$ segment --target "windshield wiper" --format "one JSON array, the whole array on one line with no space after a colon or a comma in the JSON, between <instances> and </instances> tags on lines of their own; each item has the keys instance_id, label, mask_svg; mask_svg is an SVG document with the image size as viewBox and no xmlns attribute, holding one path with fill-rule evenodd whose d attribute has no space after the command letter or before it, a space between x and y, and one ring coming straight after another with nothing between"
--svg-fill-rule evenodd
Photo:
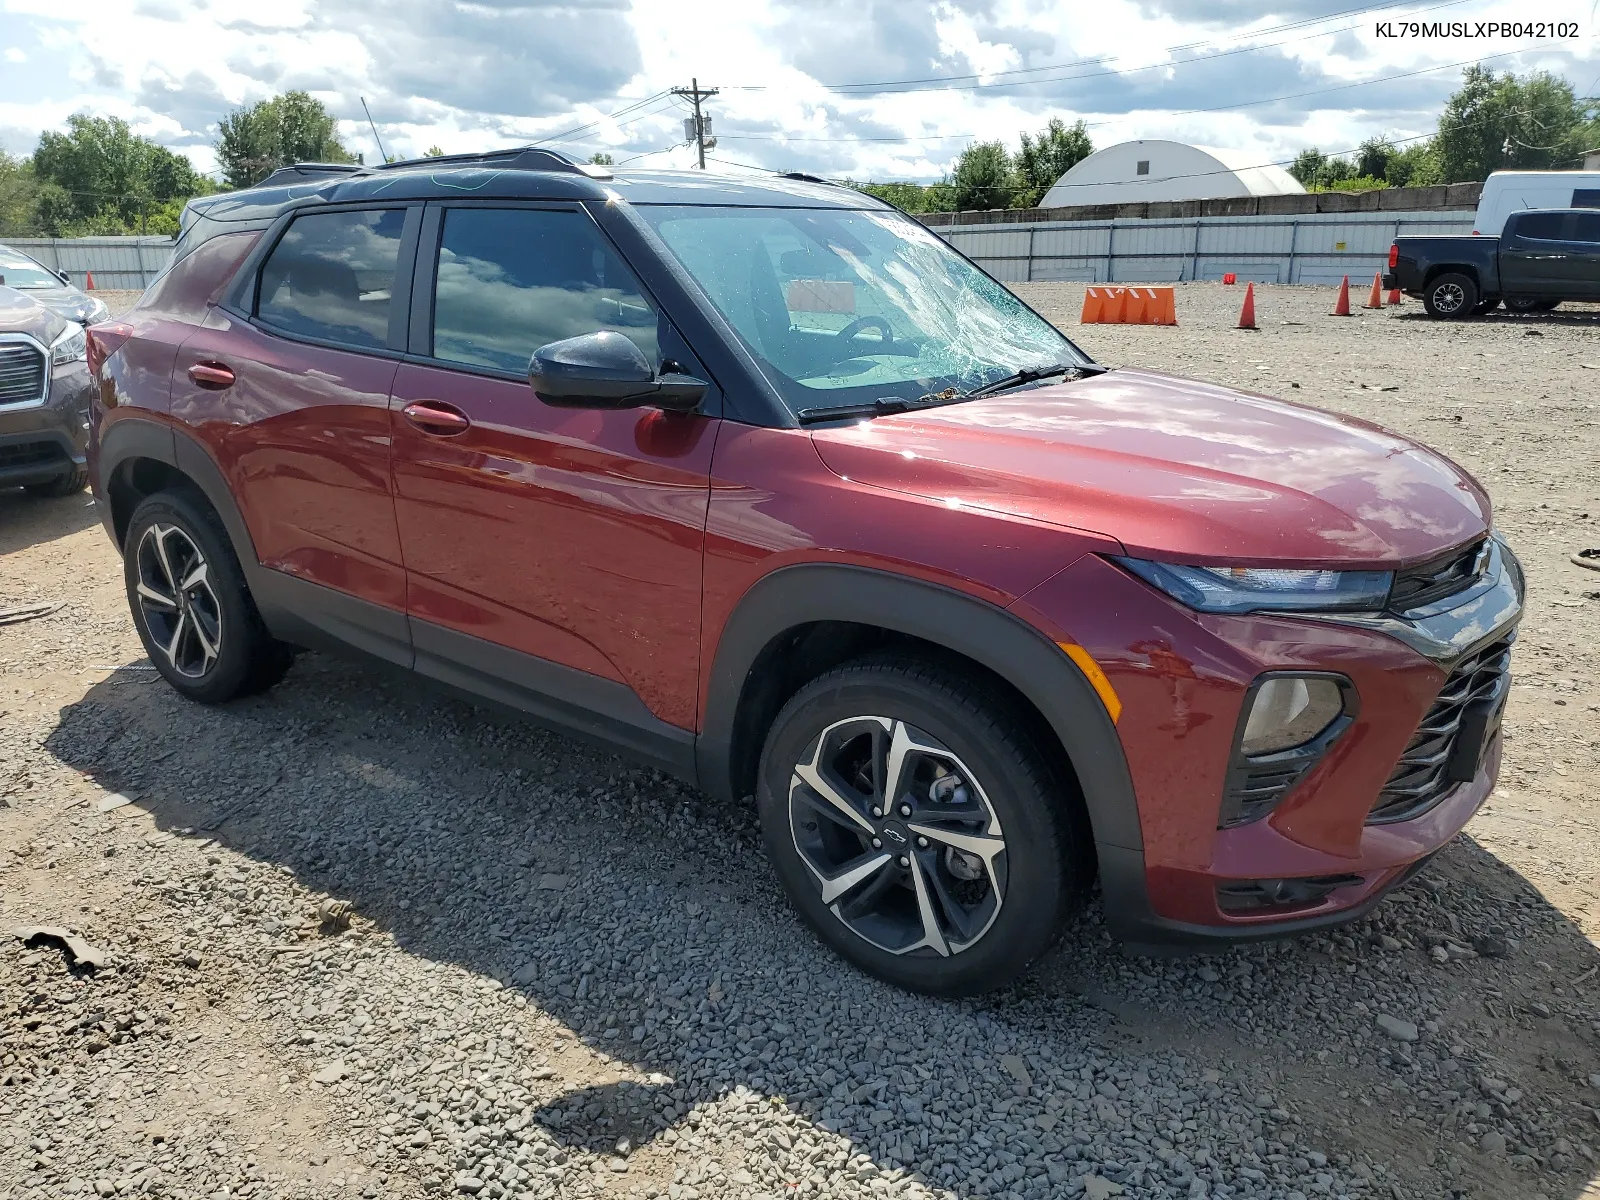
<instances>
[{"instance_id":1,"label":"windshield wiper","mask_svg":"<svg viewBox=\"0 0 1600 1200\"><path fill-rule=\"evenodd\" d=\"M872 417L895 414L956 403L969 398L972 394L948 389L944 392L928 394L915 398L889 396L879 397L870 402L827 408L808 408L799 410L796 417L802 425L861 417Z\"/></svg>"},{"instance_id":2,"label":"windshield wiper","mask_svg":"<svg viewBox=\"0 0 1600 1200\"><path fill-rule=\"evenodd\" d=\"M949 405L989 395L1057 376L1087 377L1104 373L1110 368L1095 364L1058 364L1024 369L968 392L963 392L953 387L914 398L884 396L865 403L827 408L806 408L797 412L797 418L802 425L864 417L874 417Z\"/></svg>"},{"instance_id":3,"label":"windshield wiper","mask_svg":"<svg viewBox=\"0 0 1600 1200\"><path fill-rule=\"evenodd\" d=\"M982 386L966 394L964 398L968 399L996 394L1011 389L1058 376L1070 376L1076 379L1104 373L1109 369L1098 364L1064 364L1058 363L1043 367L1026 368Z\"/></svg>"}]
</instances>

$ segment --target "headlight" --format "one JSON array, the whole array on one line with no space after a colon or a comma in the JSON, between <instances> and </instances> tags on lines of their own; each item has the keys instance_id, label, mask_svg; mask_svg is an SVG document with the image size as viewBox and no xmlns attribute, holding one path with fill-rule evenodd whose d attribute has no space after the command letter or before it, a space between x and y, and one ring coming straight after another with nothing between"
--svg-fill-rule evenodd
<instances>
[{"instance_id":1,"label":"headlight","mask_svg":"<svg viewBox=\"0 0 1600 1200\"><path fill-rule=\"evenodd\" d=\"M51 365L62 365L86 359L86 336L83 327L73 324L51 344Z\"/></svg>"},{"instance_id":2,"label":"headlight","mask_svg":"<svg viewBox=\"0 0 1600 1200\"><path fill-rule=\"evenodd\" d=\"M1114 561L1188 607L1205 612L1241 613L1257 611L1376 610L1383 608L1393 580L1392 571L1341 571L1314 569L1187 566L1117 556Z\"/></svg>"},{"instance_id":3,"label":"headlight","mask_svg":"<svg viewBox=\"0 0 1600 1200\"><path fill-rule=\"evenodd\" d=\"M82 323L86 326L98 323L106 319L109 315L109 310L105 302L96 298L92 302Z\"/></svg>"}]
</instances>

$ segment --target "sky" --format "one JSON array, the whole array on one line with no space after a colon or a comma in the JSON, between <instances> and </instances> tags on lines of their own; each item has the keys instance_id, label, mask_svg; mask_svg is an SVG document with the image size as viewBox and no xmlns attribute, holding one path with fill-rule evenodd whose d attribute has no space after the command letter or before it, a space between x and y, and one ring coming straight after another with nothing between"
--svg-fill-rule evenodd
<instances>
[{"instance_id":1,"label":"sky","mask_svg":"<svg viewBox=\"0 0 1600 1200\"><path fill-rule=\"evenodd\" d=\"M758 167L868 180L937 180L971 140L1001 139L1010 146L1054 117L1085 121L1097 148L1134 138L1163 138L1246 151L1261 163L1286 162L1305 146L1344 152L1374 134L1401 140L1428 134L1467 62L1480 61L1497 70L1549 69L1586 96L1600 90L1600 0L1456 0L1362 5L1361 0L594 0L115 0L111 4L65 5L58 0L0 0L0 149L24 155L75 112L115 116L212 173L217 121L229 111L293 88L308 90L337 115L343 144L373 162L378 150L361 105L364 97L388 155L410 157L435 144L452 153L540 142L584 158L601 151L645 167L691 166L683 128L688 103L669 92L692 82L719 90L706 104L718 142L710 161L732 174ZM1407 36L1406 22L1510 23L1531 20L1572 27L1473 36Z\"/></svg>"}]
</instances>

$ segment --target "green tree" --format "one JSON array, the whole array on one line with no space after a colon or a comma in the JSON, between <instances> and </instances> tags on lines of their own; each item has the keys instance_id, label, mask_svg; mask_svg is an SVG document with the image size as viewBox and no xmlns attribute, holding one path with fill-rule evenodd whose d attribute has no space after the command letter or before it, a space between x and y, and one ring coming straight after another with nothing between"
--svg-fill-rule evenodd
<instances>
[{"instance_id":1,"label":"green tree","mask_svg":"<svg viewBox=\"0 0 1600 1200\"><path fill-rule=\"evenodd\" d=\"M1051 118L1036 140L1026 133L1021 134L1020 148L1015 160L1017 189L1012 199L1013 207L1035 207L1045 194L1072 166L1093 153L1094 148L1084 123L1081 119L1069 127L1059 118Z\"/></svg>"},{"instance_id":2,"label":"green tree","mask_svg":"<svg viewBox=\"0 0 1600 1200\"><path fill-rule=\"evenodd\" d=\"M423 157L444 157L445 151L435 143L429 147L424 153Z\"/></svg>"},{"instance_id":3,"label":"green tree","mask_svg":"<svg viewBox=\"0 0 1600 1200\"><path fill-rule=\"evenodd\" d=\"M1386 165L1385 176L1391 186L1402 187L1431 186L1444 181L1437 151L1431 138L1415 142L1391 154Z\"/></svg>"},{"instance_id":4,"label":"green tree","mask_svg":"<svg viewBox=\"0 0 1600 1200\"><path fill-rule=\"evenodd\" d=\"M589 159L589 163L593 165L610 166L614 165L613 155L605 152L597 152Z\"/></svg>"},{"instance_id":5,"label":"green tree","mask_svg":"<svg viewBox=\"0 0 1600 1200\"><path fill-rule=\"evenodd\" d=\"M303 91L291 91L233 112L221 119L215 151L228 187L236 189L254 185L278 168L298 162L352 162L355 158L339 143L335 119L322 103Z\"/></svg>"},{"instance_id":6,"label":"green tree","mask_svg":"<svg viewBox=\"0 0 1600 1200\"><path fill-rule=\"evenodd\" d=\"M947 180L936 183L927 185L908 182L901 182L848 184L861 191L883 200L908 213L915 213L951 211L954 206L954 186Z\"/></svg>"},{"instance_id":7,"label":"green tree","mask_svg":"<svg viewBox=\"0 0 1600 1200\"><path fill-rule=\"evenodd\" d=\"M39 231L38 216L39 186L28 160L15 158L0 150L0 236L25 236Z\"/></svg>"},{"instance_id":8,"label":"green tree","mask_svg":"<svg viewBox=\"0 0 1600 1200\"><path fill-rule=\"evenodd\" d=\"M41 230L54 236L93 233L150 232L151 216L173 201L181 202L210 190L209 182L196 172L186 158L133 133L124 120L76 114L69 118L66 133L44 132L30 164L39 186L37 216Z\"/></svg>"},{"instance_id":9,"label":"green tree","mask_svg":"<svg viewBox=\"0 0 1600 1200\"><path fill-rule=\"evenodd\" d=\"M1570 84L1542 70L1519 78L1510 72L1498 76L1479 64L1465 69L1461 88L1450 97L1440 118L1435 147L1443 182L1483 181L1492 171L1503 169L1541 169L1577 166L1597 131L1592 102L1578 100Z\"/></svg>"},{"instance_id":10,"label":"green tree","mask_svg":"<svg viewBox=\"0 0 1600 1200\"><path fill-rule=\"evenodd\" d=\"M951 179L954 203L956 211L1001 209L1008 208L1018 189L1018 183L1011 158L1003 143L997 140L970 144L958 157Z\"/></svg>"}]
</instances>

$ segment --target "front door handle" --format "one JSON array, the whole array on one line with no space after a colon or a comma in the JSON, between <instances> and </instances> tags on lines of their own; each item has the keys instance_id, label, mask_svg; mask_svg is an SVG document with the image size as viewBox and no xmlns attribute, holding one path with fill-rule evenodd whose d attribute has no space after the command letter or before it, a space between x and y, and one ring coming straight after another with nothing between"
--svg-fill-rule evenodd
<instances>
[{"instance_id":1,"label":"front door handle","mask_svg":"<svg viewBox=\"0 0 1600 1200\"><path fill-rule=\"evenodd\" d=\"M453 406L441 401L431 400L419 400L405 405L401 411L408 422L422 432L438 436L453 436L465 432L470 426L470 421L465 414Z\"/></svg>"},{"instance_id":2,"label":"front door handle","mask_svg":"<svg viewBox=\"0 0 1600 1200\"><path fill-rule=\"evenodd\" d=\"M187 373L192 382L200 388L208 390L223 390L232 386L236 381L236 376L232 369L219 362L197 362L189 367Z\"/></svg>"}]
</instances>

